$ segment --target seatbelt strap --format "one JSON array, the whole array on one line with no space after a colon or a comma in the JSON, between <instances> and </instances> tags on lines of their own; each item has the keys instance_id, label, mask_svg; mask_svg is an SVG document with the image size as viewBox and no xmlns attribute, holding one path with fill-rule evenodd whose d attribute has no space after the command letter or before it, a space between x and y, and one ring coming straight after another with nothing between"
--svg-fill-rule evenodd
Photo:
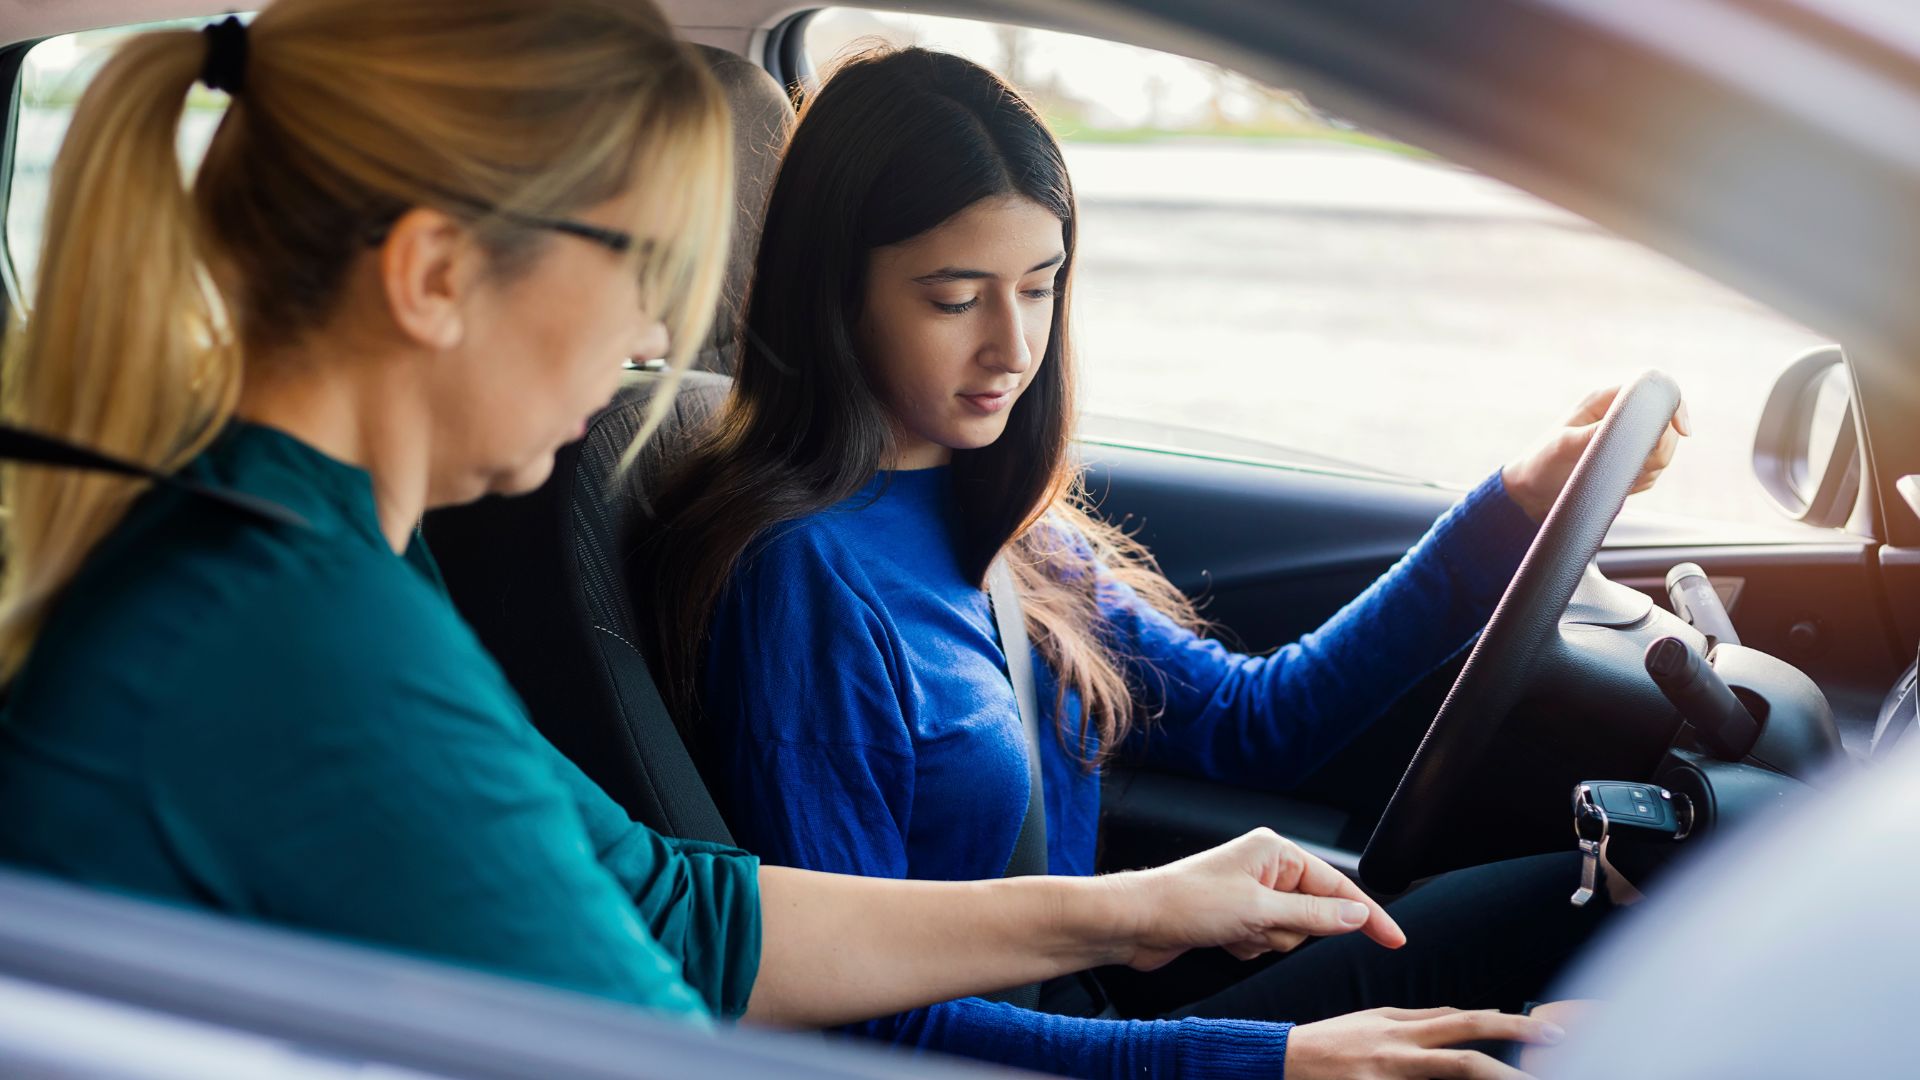
<instances>
[{"instance_id":1,"label":"seatbelt strap","mask_svg":"<svg viewBox=\"0 0 1920 1080\"><path fill-rule=\"evenodd\" d=\"M1030 779L1028 807L1011 856L1002 876L1006 877L1044 875L1048 870L1044 792L1041 768L1039 709L1023 609L1010 567L1004 558L996 559L988 570L988 590L1019 712L1026 735L1026 757ZM1032 1009L1039 1004L1040 986L1037 982L985 997Z\"/></svg>"},{"instance_id":2,"label":"seatbelt strap","mask_svg":"<svg viewBox=\"0 0 1920 1080\"><path fill-rule=\"evenodd\" d=\"M1043 783L1041 770L1039 709L1032 667L1030 645L1025 627L1023 608L1010 569L1003 558L994 562L989 571L989 592L1010 679L1026 736L1027 752L1026 757L1030 778L1028 806L1018 839L1003 876L1043 875L1047 873L1046 830Z\"/></svg>"},{"instance_id":3,"label":"seatbelt strap","mask_svg":"<svg viewBox=\"0 0 1920 1080\"><path fill-rule=\"evenodd\" d=\"M0 461L60 467L140 478L222 504L245 514L271 522L305 529L312 527L306 518L280 504L245 493L192 481L41 434L8 425L0 425Z\"/></svg>"}]
</instances>

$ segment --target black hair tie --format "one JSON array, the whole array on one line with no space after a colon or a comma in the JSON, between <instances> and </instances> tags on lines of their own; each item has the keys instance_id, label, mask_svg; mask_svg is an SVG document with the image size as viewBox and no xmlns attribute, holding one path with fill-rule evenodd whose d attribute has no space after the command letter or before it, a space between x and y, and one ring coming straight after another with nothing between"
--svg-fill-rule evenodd
<instances>
[{"instance_id":1,"label":"black hair tie","mask_svg":"<svg viewBox=\"0 0 1920 1080\"><path fill-rule=\"evenodd\" d=\"M235 16L230 16L223 21L207 25L203 30L208 42L207 53L199 81L209 88L236 96L243 89L248 47L246 25Z\"/></svg>"}]
</instances>

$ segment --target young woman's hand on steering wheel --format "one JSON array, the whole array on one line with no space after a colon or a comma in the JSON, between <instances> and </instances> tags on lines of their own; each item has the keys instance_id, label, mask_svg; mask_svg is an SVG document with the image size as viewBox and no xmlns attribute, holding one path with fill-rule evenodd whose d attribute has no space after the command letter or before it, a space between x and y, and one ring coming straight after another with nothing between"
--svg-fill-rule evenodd
<instances>
[{"instance_id":1,"label":"young woman's hand on steering wheel","mask_svg":"<svg viewBox=\"0 0 1920 1080\"><path fill-rule=\"evenodd\" d=\"M1310 937L1343 934L1358 930L1387 948L1398 948L1407 938L1385 910L1342 873L1270 829L1260 828L1218 847L1157 868L1110 875L1098 880L1118 891L1138 919L1126 963L1139 970L1156 969L1191 948L1220 945L1242 960L1273 951L1289 951Z\"/></svg>"},{"instance_id":2,"label":"young woman's hand on steering wheel","mask_svg":"<svg viewBox=\"0 0 1920 1080\"><path fill-rule=\"evenodd\" d=\"M1587 394L1568 421L1531 452L1504 467L1501 475L1509 496L1537 523L1542 521L1552 507L1621 387L1616 385ZM1647 490L1671 462L1680 437L1692 434L1685 402L1681 403L1632 488L1633 493Z\"/></svg>"}]
</instances>

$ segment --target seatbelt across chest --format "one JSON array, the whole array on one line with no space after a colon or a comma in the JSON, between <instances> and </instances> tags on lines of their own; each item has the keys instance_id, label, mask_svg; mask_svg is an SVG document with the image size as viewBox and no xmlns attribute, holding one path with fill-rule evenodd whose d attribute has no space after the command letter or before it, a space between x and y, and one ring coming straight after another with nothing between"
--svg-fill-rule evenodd
<instances>
[{"instance_id":1,"label":"seatbelt across chest","mask_svg":"<svg viewBox=\"0 0 1920 1080\"><path fill-rule=\"evenodd\" d=\"M0 461L68 468L144 479L218 503L258 519L299 528L312 527L303 516L277 503L242 492L204 484L111 456L55 438L8 425L0 425Z\"/></svg>"},{"instance_id":2,"label":"seatbelt across chest","mask_svg":"<svg viewBox=\"0 0 1920 1080\"><path fill-rule=\"evenodd\" d=\"M1003 877L1043 875L1048 872L1047 833L1041 761L1039 707L1032 666L1031 649L1018 590L1009 566L1003 558L995 560L988 571L988 591L1026 739L1026 757L1030 780L1028 806ZM1037 1007L1040 995L1040 984L1029 984L987 997L1028 1008Z\"/></svg>"},{"instance_id":3,"label":"seatbelt across chest","mask_svg":"<svg viewBox=\"0 0 1920 1080\"><path fill-rule=\"evenodd\" d=\"M1026 757L1030 779L1028 807L1018 839L1003 876L1045 875L1048 871L1044 791L1041 769L1039 708L1032 666L1030 642L1025 628L1023 608L1009 567L1003 559L995 561L989 571L989 594L1026 738Z\"/></svg>"}]
</instances>

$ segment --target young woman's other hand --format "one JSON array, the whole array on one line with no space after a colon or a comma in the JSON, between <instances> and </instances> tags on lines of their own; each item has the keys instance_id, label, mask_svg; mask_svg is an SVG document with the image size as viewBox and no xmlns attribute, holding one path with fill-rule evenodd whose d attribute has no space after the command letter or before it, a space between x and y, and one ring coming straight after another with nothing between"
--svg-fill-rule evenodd
<instances>
[{"instance_id":1,"label":"young woman's other hand","mask_svg":"<svg viewBox=\"0 0 1920 1080\"><path fill-rule=\"evenodd\" d=\"M1537 523L1544 520L1621 387L1616 385L1588 394L1565 424L1526 456L1503 467L1502 476L1508 495ZM1672 461L1680 437L1691 434L1689 414L1683 401L1646 462L1631 491L1646 491Z\"/></svg>"},{"instance_id":2,"label":"young woman's other hand","mask_svg":"<svg viewBox=\"0 0 1920 1080\"><path fill-rule=\"evenodd\" d=\"M1496 1040L1514 1041L1532 1045L1550 1045L1564 1038L1564 1030L1546 1019L1487 1010L1465 1011L1448 1008L1416 1009L1379 1008L1294 1027L1287 1040L1284 1075L1290 1080L1526 1080L1527 1074L1476 1051L1457 1048L1463 1043Z\"/></svg>"},{"instance_id":3,"label":"young woman's other hand","mask_svg":"<svg viewBox=\"0 0 1920 1080\"><path fill-rule=\"evenodd\" d=\"M1121 891L1128 909L1137 914L1131 949L1123 961L1140 970L1153 970L1193 947L1222 946L1242 960L1273 951L1289 951L1310 937L1361 931L1387 948L1399 948L1407 937L1381 906L1342 873L1272 830L1262 827L1220 846L1158 868L1111 875L1098 880Z\"/></svg>"}]
</instances>

